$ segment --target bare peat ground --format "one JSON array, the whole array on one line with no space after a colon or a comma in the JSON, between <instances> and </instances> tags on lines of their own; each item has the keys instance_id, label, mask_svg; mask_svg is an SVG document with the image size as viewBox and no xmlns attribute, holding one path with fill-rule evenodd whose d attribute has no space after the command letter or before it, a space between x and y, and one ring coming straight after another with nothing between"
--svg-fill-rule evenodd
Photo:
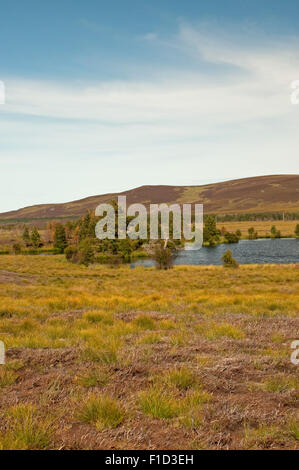
<instances>
[{"instance_id":1,"label":"bare peat ground","mask_svg":"<svg viewBox=\"0 0 299 470\"><path fill-rule=\"evenodd\" d=\"M61 257L37 257L1 256L0 285L0 338L7 347L7 363L0 367L0 449L14 448L99 449L297 449L299 436L298 419L298 367L290 362L290 343L299 337L298 307L299 303L299 269L294 266L243 266L236 270L213 267L177 267L170 271L160 272L153 269L97 266L88 268L70 265Z\"/></svg>"}]
</instances>

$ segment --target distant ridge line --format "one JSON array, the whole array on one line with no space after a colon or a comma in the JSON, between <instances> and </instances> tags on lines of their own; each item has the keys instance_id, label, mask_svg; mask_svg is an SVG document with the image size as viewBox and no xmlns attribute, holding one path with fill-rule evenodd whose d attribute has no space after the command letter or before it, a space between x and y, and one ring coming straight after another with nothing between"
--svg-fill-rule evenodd
<instances>
[{"instance_id":1,"label":"distant ridge line","mask_svg":"<svg viewBox=\"0 0 299 470\"><path fill-rule=\"evenodd\" d=\"M270 175L251 177L201 185L178 186L164 185L145 185L117 193L108 193L100 195L90 196L70 202L50 204L38 204L7 212L0 213L0 221L20 220L57 219L72 219L80 217L88 210L93 210L99 203L108 202L120 195L126 195L128 204L139 202L147 206L151 203L203 203L205 213L228 214L279 212L299 212L299 174L288 175Z\"/></svg>"}]
</instances>

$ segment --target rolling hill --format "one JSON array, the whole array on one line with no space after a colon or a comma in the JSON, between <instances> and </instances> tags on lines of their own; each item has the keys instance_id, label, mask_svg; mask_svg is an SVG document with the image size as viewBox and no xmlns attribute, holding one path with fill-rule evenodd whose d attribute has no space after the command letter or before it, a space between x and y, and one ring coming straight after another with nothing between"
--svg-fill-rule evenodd
<instances>
[{"instance_id":1,"label":"rolling hill","mask_svg":"<svg viewBox=\"0 0 299 470\"><path fill-rule=\"evenodd\" d=\"M204 203L204 213L226 214L274 212L299 212L299 175L269 175L265 176L252 177L199 186L143 186L120 193L127 196L127 203L142 203L147 206L151 203ZM80 200L65 203L36 205L0 214L0 221L44 219L79 217L89 209L93 209L102 202L108 202L117 197L118 193L111 193L102 195L88 197Z\"/></svg>"}]
</instances>

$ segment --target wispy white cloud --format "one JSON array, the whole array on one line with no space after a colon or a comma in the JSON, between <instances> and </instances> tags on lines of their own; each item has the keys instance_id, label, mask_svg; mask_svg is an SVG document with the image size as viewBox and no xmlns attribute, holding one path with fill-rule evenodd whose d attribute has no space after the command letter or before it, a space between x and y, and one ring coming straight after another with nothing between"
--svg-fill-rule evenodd
<instances>
[{"instance_id":1,"label":"wispy white cloud","mask_svg":"<svg viewBox=\"0 0 299 470\"><path fill-rule=\"evenodd\" d=\"M155 41L158 37L157 33L151 32L149 33L148 33L142 36L141 39L148 41Z\"/></svg>"},{"instance_id":2,"label":"wispy white cloud","mask_svg":"<svg viewBox=\"0 0 299 470\"><path fill-rule=\"evenodd\" d=\"M145 81L114 81L94 84L54 83L10 78L6 80L7 104L0 109L0 129L1 155L6 161L6 177L2 192L8 194L11 190L10 179L15 177L18 164L26 178L17 177L19 187L27 188L24 182L34 175L36 191L35 202L57 201L145 184L194 184L195 174L199 181L244 176L268 173L298 172L297 160L299 107L290 105L290 83L299 77L298 38L278 42L268 40L264 42L237 40L235 35L224 37L214 31L209 35L205 31L182 24L175 38L160 44L164 48L172 47L199 62L196 73L181 68L178 60L177 73L164 74L158 81L156 74ZM56 178L56 195L52 194L52 184L46 180L49 175ZM232 70L221 79L222 66L229 66ZM11 209L19 203L2 203L2 209ZM159 37L149 32L147 40L157 42ZM210 64L217 64L217 70L209 68ZM30 202L34 202L30 193Z\"/></svg>"}]
</instances>

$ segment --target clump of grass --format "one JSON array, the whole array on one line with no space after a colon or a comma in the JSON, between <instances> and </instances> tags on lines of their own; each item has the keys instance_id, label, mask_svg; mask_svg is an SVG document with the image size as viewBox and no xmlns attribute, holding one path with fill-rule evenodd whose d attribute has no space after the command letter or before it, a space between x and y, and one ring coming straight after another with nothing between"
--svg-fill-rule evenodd
<instances>
[{"instance_id":1,"label":"clump of grass","mask_svg":"<svg viewBox=\"0 0 299 470\"><path fill-rule=\"evenodd\" d=\"M278 364L289 356L289 352L287 348L273 349L272 347L268 347L259 351L259 354L262 356L268 356L270 357Z\"/></svg>"},{"instance_id":2,"label":"clump of grass","mask_svg":"<svg viewBox=\"0 0 299 470\"><path fill-rule=\"evenodd\" d=\"M217 339L222 337L226 337L236 339L241 339L245 337L244 332L238 328L228 323L223 323L219 324L215 322L200 324L196 325L196 330L208 339L212 340Z\"/></svg>"},{"instance_id":3,"label":"clump of grass","mask_svg":"<svg viewBox=\"0 0 299 470\"><path fill-rule=\"evenodd\" d=\"M139 315L134 321L135 325L141 329L146 330L154 330L156 326L154 320L148 315Z\"/></svg>"},{"instance_id":4,"label":"clump of grass","mask_svg":"<svg viewBox=\"0 0 299 470\"><path fill-rule=\"evenodd\" d=\"M212 361L212 358L211 358L207 356L199 356L197 359L197 364L200 366L205 366L209 365Z\"/></svg>"},{"instance_id":5,"label":"clump of grass","mask_svg":"<svg viewBox=\"0 0 299 470\"><path fill-rule=\"evenodd\" d=\"M278 343L282 343L284 341L284 337L280 334L279 333L275 333L271 336L271 340L274 342Z\"/></svg>"},{"instance_id":6,"label":"clump of grass","mask_svg":"<svg viewBox=\"0 0 299 470\"><path fill-rule=\"evenodd\" d=\"M299 440L299 423L298 419L293 418L289 420L288 424L287 422L287 427L286 429L289 436L290 437L295 440Z\"/></svg>"},{"instance_id":7,"label":"clump of grass","mask_svg":"<svg viewBox=\"0 0 299 470\"><path fill-rule=\"evenodd\" d=\"M14 371L4 369L1 371L0 369L0 387L4 387L12 385L15 383L18 377L18 375L13 372Z\"/></svg>"},{"instance_id":8,"label":"clump of grass","mask_svg":"<svg viewBox=\"0 0 299 470\"><path fill-rule=\"evenodd\" d=\"M125 414L124 410L118 402L118 401L106 396L91 395L85 400L78 413L78 419L83 422L94 423L96 424L97 429L101 430L107 428L116 428L124 420Z\"/></svg>"},{"instance_id":9,"label":"clump of grass","mask_svg":"<svg viewBox=\"0 0 299 470\"><path fill-rule=\"evenodd\" d=\"M186 390L190 388L194 385L196 384L196 378L193 372L192 372L186 368L182 368L180 369L175 369L171 371L168 372L165 377L165 382L171 385L176 387L181 390Z\"/></svg>"},{"instance_id":10,"label":"clump of grass","mask_svg":"<svg viewBox=\"0 0 299 470\"><path fill-rule=\"evenodd\" d=\"M257 428L245 427L244 438L244 444L245 448L249 449L262 448L270 448L273 442L278 440L280 441L284 439L284 434L282 430L277 426L272 426L262 425Z\"/></svg>"},{"instance_id":11,"label":"clump of grass","mask_svg":"<svg viewBox=\"0 0 299 470\"><path fill-rule=\"evenodd\" d=\"M221 258L223 266L226 268L238 268L239 266L239 265L235 258L233 258L231 250L228 249L222 256Z\"/></svg>"},{"instance_id":12,"label":"clump of grass","mask_svg":"<svg viewBox=\"0 0 299 470\"><path fill-rule=\"evenodd\" d=\"M172 330L176 328L176 325L173 320L168 319L164 319L159 322L159 328L162 330Z\"/></svg>"},{"instance_id":13,"label":"clump of grass","mask_svg":"<svg viewBox=\"0 0 299 470\"><path fill-rule=\"evenodd\" d=\"M101 323L111 325L113 324L113 321L112 316L105 312L97 311L92 311L88 312L83 315L83 319L85 319L89 322L93 324Z\"/></svg>"},{"instance_id":14,"label":"clump of grass","mask_svg":"<svg viewBox=\"0 0 299 470\"><path fill-rule=\"evenodd\" d=\"M187 333L185 332L178 332L180 333L173 334L169 337L169 341L172 346L182 346L186 344L188 340Z\"/></svg>"},{"instance_id":15,"label":"clump of grass","mask_svg":"<svg viewBox=\"0 0 299 470\"><path fill-rule=\"evenodd\" d=\"M289 391L298 390L299 385L299 381L297 377L287 376L276 376L268 379L263 383L262 382L261 387L264 391L276 393L284 393Z\"/></svg>"},{"instance_id":16,"label":"clump of grass","mask_svg":"<svg viewBox=\"0 0 299 470\"><path fill-rule=\"evenodd\" d=\"M142 412L148 415L152 416L156 418L162 418L167 419L175 417L179 415L180 409L177 400L173 398L168 396L164 391L158 388L152 387L148 390L144 391L140 393L139 400L140 405Z\"/></svg>"},{"instance_id":17,"label":"clump of grass","mask_svg":"<svg viewBox=\"0 0 299 470\"><path fill-rule=\"evenodd\" d=\"M156 418L168 419L178 417L182 420L185 416L188 422L188 416L194 414L198 414L200 407L211 399L210 393L199 390L190 390L182 399L176 396L171 389L163 389L162 386L152 386L151 388L140 393L139 400L142 412Z\"/></svg>"},{"instance_id":18,"label":"clump of grass","mask_svg":"<svg viewBox=\"0 0 299 470\"><path fill-rule=\"evenodd\" d=\"M77 381L80 385L84 387L89 388L97 386L103 386L107 384L108 380L108 374L104 371L91 370L77 377Z\"/></svg>"},{"instance_id":19,"label":"clump of grass","mask_svg":"<svg viewBox=\"0 0 299 470\"><path fill-rule=\"evenodd\" d=\"M47 419L42 419L37 410L32 404L19 404L7 410L6 414L8 418L8 432L6 432L4 436L0 436L0 449L5 450L13 449L18 450L24 449L25 450L44 449L49 447L51 443L53 431L53 423Z\"/></svg>"},{"instance_id":20,"label":"clump of grass","mask_svg":"<svg viewBox=\"0 0 299 470\"><path fill-rule=\"evenodd\" d=\"M138 344L152 344L159 343L161 340L161 336L156 333L150 333L148 334L147 334L138 340Z\"/></svg>"},{"instance_id":21,"label":"clump of grass","mask_svg":"<svg viewBox=\"0 0 299 470\"><path fill-rule=\"evenodd\" d=\"M6 362L5 367L6 370L9 371L17 371L24 367L24 362L16 359L17 360L12 360L8 362Z\"/></svg>"},{"instance_id":22,"label":"clump of grass","mask_svg":"<svg viewBox=\"0 0 299 470\"><path fill-rule=\"evenodd\" d=\"M93 340L89 342L83 351L82 356L83 354L83 359L92 362L98 362L107 365L116 363L118 360L118 352L121 346L121 343L113 337L107 337L106 339L98 340L100 341Z\"/></svg>"},{"instance_id":23,"label":"clump of grass","mask_svg":"<svg viewBox=\"0 0 299 470\"><path fill-rule=\"evenodd\" d=\"M41 406L49 404L49 402L52 403L57 400L59 396L63 391L63 383L61 379L59 378L55 378L49 382L46 389L41 396L41 397L39 402Z\"/></svg>"},{"instance_id":24,"label":"clump of grass","mask_svg":"<svg viewBox=\"0 0 299 470\"><path fill-rule=\"evenodd\" d=\"M199 427L202 423L202 415L200 411L196 410L190 410L187 414L180 417L179 420L180 424L186 428L191 429Z\"/></svg>"},{"instance_id":25,"label":"clump of grass","mask_svg":"<svg viewBox=\"0 0 299 470\"><path fill-rule=\"evenodd\" d=\"M182 408L184 411L200 407L204 404L209 402L212 398L210 393L206 391L202 390L193 390L188 392L182 402Z\"/></svg>"}]
</instances>

